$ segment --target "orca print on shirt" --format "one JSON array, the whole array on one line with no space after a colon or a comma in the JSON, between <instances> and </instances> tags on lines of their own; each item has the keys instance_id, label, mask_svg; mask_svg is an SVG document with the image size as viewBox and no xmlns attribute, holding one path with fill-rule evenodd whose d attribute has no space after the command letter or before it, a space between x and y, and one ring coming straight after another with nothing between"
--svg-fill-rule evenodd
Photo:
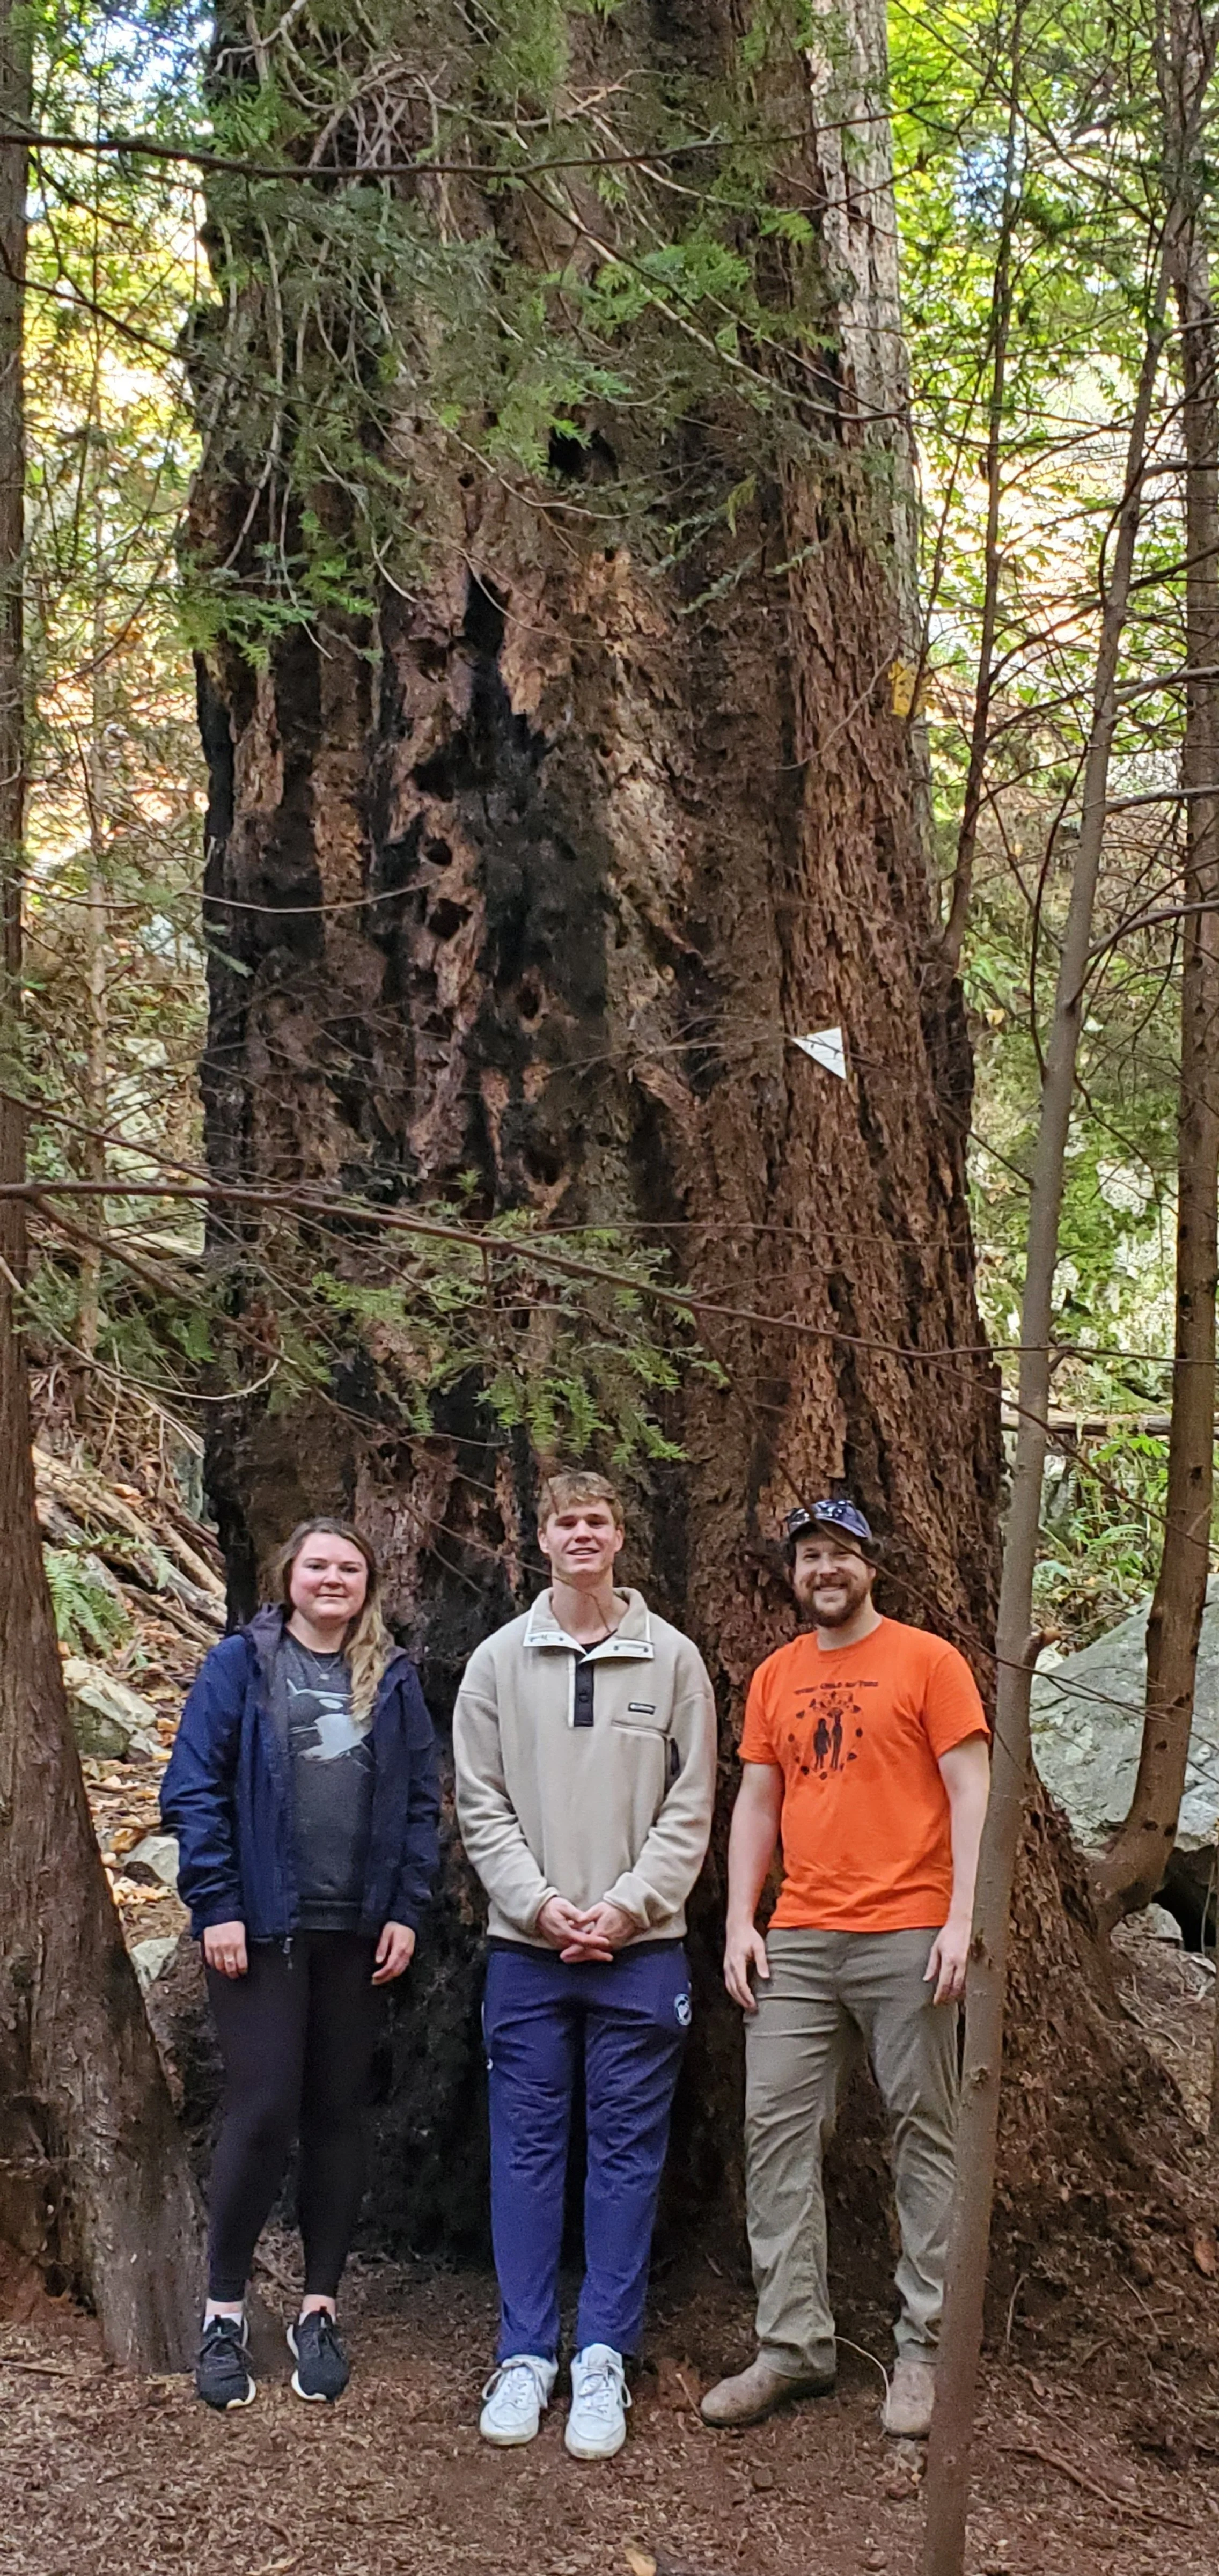
<instances>
[{"instance_id":1,"label":"orca print on shirt","mask_svg":"<svg viewBox=\"0 0 1219 2576\"><path fill-rule=\"evenodd\" d=\"M358 1923L367 1856L375 1765L369 1727L352 1717L350 1672L344 1655L316 1655L286 1632L277 1656L277 1675L292 1782L294 1841L300 1929L349 1930Z\"/></svg>"}]
</instances>

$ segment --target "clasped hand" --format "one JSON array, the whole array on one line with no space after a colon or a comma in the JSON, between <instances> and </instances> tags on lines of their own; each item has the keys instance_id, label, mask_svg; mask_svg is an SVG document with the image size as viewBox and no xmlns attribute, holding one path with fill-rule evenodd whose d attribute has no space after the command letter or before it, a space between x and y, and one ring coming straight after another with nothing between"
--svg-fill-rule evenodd
<instances>
[{"instance_id":1,"label":"clasped hand","mask_svg":"<svg viewBox=\"0 0 1219 2576\"><path fill-rule=\"evenodd\" d=\"M638 1931L638 1925L624 1910L604 1899L590 1909L579 1909L560 1897L552 1897L542 1906L536 1919L536 1929L549 1946L557 1950L563 1962L606 1962Z\"/></svg>"}]
</instances>

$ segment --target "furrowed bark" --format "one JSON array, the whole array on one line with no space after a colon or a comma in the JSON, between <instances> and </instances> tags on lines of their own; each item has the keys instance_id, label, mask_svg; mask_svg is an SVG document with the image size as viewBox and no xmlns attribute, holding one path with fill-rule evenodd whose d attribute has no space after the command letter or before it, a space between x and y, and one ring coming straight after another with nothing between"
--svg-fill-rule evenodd
<instances>
[{"instance_id":1,"label":"furrowed bark","mask_svg":"<svg viewBox=\"0 0 1219 2576\"><path fill-rule=\"evenodd\" d=\"M189 2356L201 2219L161 2069L97 1848L65 1704L60 1661L36 1524L27 1383L17 1307L25 1268L24 1202L0 1195L0 1972L0 2249L10 2275L31 2274L84 2293L96 2308L110 2358L151 2369L181 2366ZM22 860L24 818L22 600L24 466L22 348L26 167L22 151L0 151L0 869L4 924L0 1035L6 1073L0 1093L0 1181L21 1184L26 1146L19 1091ZM0 123L25 130L32 121L25 12L0 0Z\"/></svg>"},{"instance_id":2,"label":"furrowed bark","mask_svg":"<svg viewBox=\"0 0 1219 2576\"><path fill-rule=\"evenodd\" d=\"M1207 177L1195 128L1213 63L1215 29L1192 0L1168 0L1161 83L1168 150L1182 164L1189 214L1176 243L1174 289L1180 327L1182 439L1186 458L1186 661L1189 678L1181 767L1186 799L1178 1141L1175 1346L1164 1541L1147 1630L1147 1698L1139 1764L1128 1816L1093 1875L1098 1917L1105 1929L1156 1896L1175 1841L1192 1727L1197 1654L1210 1562L1215 1426L1216 1272L1219 1223L1219 799L1199 792L1219 779L1219 612L1219 334L1212 298L1206 226Z\"/></svg>"},{"instance_id":3,"label":"furrowed bark","mask_svg":"<svg viewBox=\"0 0 1219 2576\"><path fill-rule=\"evenodd\" d=\"M1019 1418L1000 1587L992 1790L979 1874L967 2002L956 2189L927 2478L921 2576L960 2576L964 2564L970 2464L995 2176L1012 1892L1030 1773L1029 1693L1039 1640L1033 1633L1033 1593L1048 1427L1053 1286L1067 1142L1093 910L1103 842L1110 759L1118 711L1116 679L1141 514L1148 423L1166 335L1166 312L1171 270L1171 226L1161 257L1127 448L1124 490L1099 640L1077 850L1045 1061L1031 1192L1020 1341Z\"/></svg>"}]
</instances>

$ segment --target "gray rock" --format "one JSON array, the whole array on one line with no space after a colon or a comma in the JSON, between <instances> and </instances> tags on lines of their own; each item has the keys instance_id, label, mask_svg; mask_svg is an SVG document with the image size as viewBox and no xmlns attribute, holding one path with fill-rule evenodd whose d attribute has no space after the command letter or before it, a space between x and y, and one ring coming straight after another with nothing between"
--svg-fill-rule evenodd
<instances>
[{"instance_id":1,"label":"gray rock","mask_svg":"<svg viewBox=\"0 0 1219 2576\"><path fill-rule=\"evenodd\" d=\"M79 1749L84 1755L97 1760L121 1760L131 1751L153 1751L159 1748L156 1709L101 1666L81 1657L70 1657L64 1662L63 1673L70 1715Z\"/></svg>"},{"instance_id":2,"label":"gray rock","mask_svg":"<svg viewBox=\"0 0 1219 2576\"><path fill-rule=\"evenodd\" d=\"M130 1956L142 1991L146 1993L169 1964L178 1947L178 1934L163 1936L149 1936L131 1946Z\"/></svg>"},{"instance_id":3,"label":"gray rock","mask_svg":"<svg viewBox=\"0 0 1219 2576\"><path fill-rule=\"evenodd\" d=\"M149 1833L124 1857L120 1867L126 1872L130 1872L132 1865L138 1862L167 1888L176 1890L178 1869L178 1846L176 1837L165 1834Z\"/></svg>"},{"instance_id":4,"label":"gray rock","mask_svg":"<svg viewBox=\"0 0 1219 2576\"><path fill-rule=\"evenodd\" d=\"M1078 1838L1087 1846L1103 1845L1124 1821L1135 1782L1141 1740L1146 1676L1145 1634L1148 1604L1077 1654L1034 1676L1032 1695L1033 1748L1040 1776L1067 1812ZM1219 1577L1209 1583L1199 1650L1193 1727L1177 1845L1183 1855L1213 1849L1219 1824Z\"/></svg>"},{"instance_id":5,"label":"gray rock","mask_svg":"<svg viewBox=\"0 0 1219 2576\"><path fill-rule=\"evenodd\" d=\"M101 1763L122 1761L129 1753L131 1740L114 1719L97 1711L88 1703L69 1694L68 1707L78 1750L82 1757Z\"/></svg>"}]
</instances>

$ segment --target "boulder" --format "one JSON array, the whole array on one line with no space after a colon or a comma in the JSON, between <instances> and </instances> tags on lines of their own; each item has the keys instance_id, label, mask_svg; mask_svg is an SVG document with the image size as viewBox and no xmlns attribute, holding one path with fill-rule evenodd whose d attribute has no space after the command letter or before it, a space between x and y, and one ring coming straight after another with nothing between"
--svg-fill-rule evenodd
<instances>
[{"instance_id":1,"label":"boulder","mask_svg":"<svg viewBox=\"0 0 1219 2576\"><path fill-rule=\"evenodd\" d=\"M130 1955L141 1989L146 1993L174 1957L178 1947L178 1935L174 1933L166 1936L150 1936L132 1945Z\"/></svg>"},{"instance_id":2,"label":"boulder","mask_svg":"<svg viewBox=\"0 0 1219 2576\"><path fill-rule=\"evenodd\" d=\"M1147 1603L1083 1650L1034 1675L1031 1716L1034 1756L1043 1781L1068 1814L1078 1839L1086 1848L1104 1847L1125 1819L1137 1775L1145 1696ZM1205 1906L1219 1831L1219 1579L1209 1583L1198 1654L1194 1717L1176 1848L1166 1876L1165 1891L1189 1915L1194 1906Z\"/></svg>"},{"instance_id":3,"label":"boulder","mask_svg":"<svg viewBox=\"0 0 1219 2576\"><path fill-rule=\"evenodd\" d=\"M142 1872L168 1889L176 1891L178 1868L178 1846L176 1836L152 1832L148 1834L124 1856L121 1866L125 1875L139 1877Z\"/></svg>"},{"instance_id":4,"label":"boulder","mask_svg":"<svg viewBox=\"0 0 1219 2576\"><path fill-rule=\"evenodd\" d=\"M100 1665L82 1657L67 1657L62 1668L69 1711L80 1753L100 1761L125 1759L133 1752L156 1752L159 1748L156 1708Z\"/></svg>"}]
</instances>

